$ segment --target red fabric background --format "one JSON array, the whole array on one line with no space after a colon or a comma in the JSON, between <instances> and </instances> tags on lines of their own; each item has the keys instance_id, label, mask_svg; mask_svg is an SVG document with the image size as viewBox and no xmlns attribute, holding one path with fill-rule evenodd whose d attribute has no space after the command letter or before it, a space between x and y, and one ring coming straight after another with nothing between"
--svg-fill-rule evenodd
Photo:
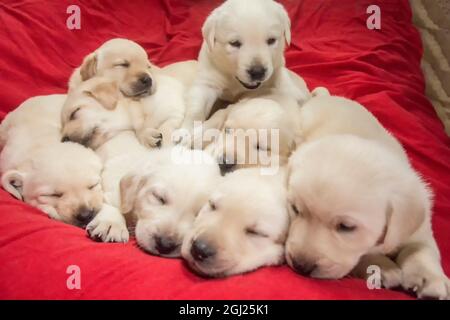
<instances>
[{"instance_id":1,"label":"red fabric background","mask_svg":"<svg viewBox=\"0 0 450 320\"><path fill-rule=\"evenodd\" d=\"M306 0L300 1L284 0L292 21L293 42L287 53L288 66L303 76L311 88L320 85L327 86L332 93L355 99L366 106L404 145L414 165L430 183L436 194L435 212L433 225L443 257L444 269L450 275L450 169L450 142L431 105L424 95L424 83L419 64L422 52L419 35L411 23L411 12L407 0ZM232 298L237 299L398 299L409 298L405 293L383 290L368 290L363 280L319 281L300 277L286 267L265 268L250 274L219 280L204 280L190 273L180 260L163 259L146 255L137 248L134 241L126 245L94 243L87 238L83 230L51 220L37 210L15 200L4 191L0 191L0 298L45 298L76 299L80 298L187 299L207 298L214 299ZM71 70L80 64L82 57L112 37L124 37L133 39L145 47L155 63L162 65L180 60L196 58L201 39L200 28L206 15L220 1L201 0L65 1L3 0L0 5L0 108L2 117L29 96L64 92ZM374 31L366 29L366 8L371 4L379 4L382 12L382 30ZM66 29L66 9L69 4L79 4L82 14L82 29L73 31ZM66 267L77 264L81 269L82 290L68 290L66 286Z\"/></svg>"}]
</instances>

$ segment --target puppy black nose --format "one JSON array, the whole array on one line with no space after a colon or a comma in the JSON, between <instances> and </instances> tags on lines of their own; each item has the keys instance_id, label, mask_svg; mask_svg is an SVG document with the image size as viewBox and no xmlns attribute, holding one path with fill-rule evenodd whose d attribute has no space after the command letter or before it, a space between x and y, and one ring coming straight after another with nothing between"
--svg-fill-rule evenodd
<instances>
[{"instance_id":1,"label":"puppy black nose","mask_svg":"<svg viewBox=\"0 0 450 320\"><path fill-rule=\"evenodd\" d=\"M298 259L297 259L293 261L293 267L296 272L304 276L310 276L310 275L314 270L318 266L314 263L305 261L302 261Z\"/></svg>"},{"instance_id":2,"label":"puppy black nose","mask_svg":"<svg viewBox=\"0 0 450 320\"><path fill-rule=\"evenodd\" d=\"M147 74L143 74L143 75L139 77L139 81L140 83L143 87L148 88L152 85L152 81L151 77Z\"/></svg>"},{"instance_id":3,"label":"puppy black nose","mask_svg":"<svg viewBox=\"0 0 450 320\"><path fill-rule=\"evenodd\" d=\"M77 222L80 226L86 226L94 217L96 213L97 212L93 209L90 209L86 208L82 207L84 208L79 209L75 217L75 218Z\"/></svg>"},{"instance_id":4,"label":"puppy black nose","mask_svg":"<svg viewBox=\"0 0 450 320\"><path fill-rule=\"evenodd\" d=\"M222 176L223 176L232 171L236 164L235 164L233 160L223 157L222 157L218 160L220 172Z\"/></svg>"},{"instance_id":5,"label":"puppy black nose","mask_svg":"<svg viewBox=\"0 0 450 320\"><path fill-rule=\"evenodd\" d=\"M61 142L65 143L63 142L69 142L70 140L68 136L63 136L61 140Z\"/></svg>"},{"instance_id":6,"label":"puppy black nose","mask_svg":"<svg viewBox=\"0 0 450 320\"><path fill-rule=\"evenodd\" d=\"M159 236L154 236L155 245L155 249L161 254L168 254L172 252L176 249L178 245L177 244L173 239L169 237Z\"/></svg>"},{"instance_id":7,"label":"puppy black nose","mask_svg":"<svg viewBox=\"0 0 450 320\"><path fill-rule=\"evenodd\" d=\"M247 72L250 77L252 81L258 81L263 80L266 74L267 70L266 68L260 65L255 65L257 66L252 66L251 68L247 70Z\"/></svg>"},{"instance_id":8,"label":"puppy black nose","mask_svg":"<svg viewBox=\"0 0 450 320\"><path fill-rule=\"evenodd\" d=\"M209 258L213 257L216 253L215 249L213 248L207 243L203 241L199 240L195 240L192 244L190 252L193 258L197 261L201 262Z\"/></svg>"}]
</instances>

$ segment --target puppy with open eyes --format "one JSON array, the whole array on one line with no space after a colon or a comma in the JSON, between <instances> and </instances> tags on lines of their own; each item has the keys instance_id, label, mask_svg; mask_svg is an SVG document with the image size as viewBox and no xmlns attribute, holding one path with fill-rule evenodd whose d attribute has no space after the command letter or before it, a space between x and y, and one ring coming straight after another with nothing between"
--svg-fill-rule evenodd
<instances>
[{"instance_id":1,"label":"puppy with open eyes","mask_svg":"<svg viewBox=\"0 0 450 320\"><path fill-rule=\"evenodd\" d=\"M178 146L154 151L154 158L145 166L141 166L127 174L120 182L122 213L136 223L135 234L138 245L145 251L155 255L167 257L179 257L182 243L186 235L191 229L195 217L202 206L207 200L211 191L217 183L220 176L218 164L205 152L200 150L193 150Z\"/></svg>"},{"instance_id":2,"label":"puppy with open eyes","mask_svg":"<svg viewBox=\"0 0 450 320\"><path fill-rule=\"evenodd\" d=\"M204 40L199 55L199 73L188 93L186 114L182 128L192 130L194 125L194 121L204 121L210 114L214 102L219 98L231 102L236 102L243 94L251 92L258 93L262 90L273 89L278 93L285 94L302 103L310 98L310 94L303 79L286 68L284 56L285 43L289 44L291 39L290 22L288 14L282 5L272 0L227 0L210 14L203 25L202 32ZM191 143L183 133L179 131L179 138L184 143Z\"/></svg>"},{"instance_id":3,"label":"puppy with open eyes","mask_svg":"<svg viewBox=\"0 0 450 320\"><path fill-rule=\"evenodd\" d=\"M130 99L129 104L140 104L143 111L142 116L134 119L138 122L133 125L141 142L150 147L159 147L163 145L171 145L172 132L181 126L184 117L185 109L184 95L187 88L192 83L197 71L197 61L184 61L171 64L163 68L159 68L151 63L145 50L138 44L130 40L117 38L107 41L96 50L84 58L82 65L73 72L69 82L69 91L76 90L83 82L96 77L101 77L117 84L120 94Z\"/></svg>"},{"instance_id":4,"label":"puppy with open eyes","mask_svg":"<svg viewBox=\"0 0 450 320\"><path fill-rule=\"evenodd\" d=\"M434 239L431 224L432 193L411 166L399 142L389 134L369 112L355 102L340 97L312 98L303 108L304 142L289 160L288 197L290 204L291 225L286 245L286 256L289 265L299 273L317 278L337 279L352 273L360 276L366 274L368 265L377 265L381 270L382 283L386 288L401 286L407 290L413 290L419 298L430 298L449 299L449 281L441 267L439 250Z\"/></svg>"},{"instance_id":5,"label":"puppy with open eyes","mask_svg":"<svg viewBox=\"0 0 450 320\"><path fill-rule=\"evenodd\" d=\"M65 95L50 95L30 98L13 111L7 115L0 126L0 138L2 151L0 157L0 164L1 180L3 188L15 197L45 212L52 218L84 228L95 216L101 208L102 202L102 191L100 183L100 175L102 168L101 161L93 151L74 143L61 143L60 126L61 109L66 97Z\"/></svg>"},{"instance_id":6,"label":"puppy with open eyes","mask_svg":"<svg viewBox=\"0 0 450 320\"><path fill-rule=\"evenodd\" d=\"M284 263L284 243L289 225L289 218L286 206L285 172L281 167L276 175L261 175L260 168L243 169L227 174L217 186L199 213L190 232L183 242L182 255L193 271L203 276L210 277L223 277L251 271L263 266L278 265Z\"/></svg>"}]
</instances>

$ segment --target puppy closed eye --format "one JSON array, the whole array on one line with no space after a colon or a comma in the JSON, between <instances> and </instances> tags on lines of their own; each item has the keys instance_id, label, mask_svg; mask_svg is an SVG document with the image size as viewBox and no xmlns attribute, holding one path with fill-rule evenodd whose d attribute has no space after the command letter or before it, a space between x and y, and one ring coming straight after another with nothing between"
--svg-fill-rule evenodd
<instances>
[{"instance_id":1,"label":"puppy closed eye","mask_svg":"<svg viewBox=\"0 0 450 320\"><path fill-rule=\"evenodd\" d=\"M100 182L98 182L88 187L89 190L93 190L95 188L100 185Z\"/></svg>"},{"instance_id":2,"label":"puppy closed eye","mask_svg":"<svg viewBox=\"0 0 450 320\"><path fill-rule=\"evenodd\" d=\"M233 40L235 41L231 41L230 40L229 45L235 48L239 48L243 45L242 44L239 40Z\"/></svg>"},{"instance_id":3,"label":"puppy closed eye","mask_svg":"<svg viewBox=\"0 0 450 320\"><path fill-rule=\"evenodd\" d=\"M351 224L347 222L341 222L336 225L336 231L342 234L348 234L353 232L357 230L357 226L353 224Z\"/></svg>"},{"instance_id":4,"label":"puppy closed eye","mask_svg":"<svg viewBox=\"0 0 450 320\"><path fill-rule=\"evenodd\" d=\"M218 210L217 209L217 208L216 204L212 201L210 199L209 204L209 206L212 211Z\"/></svg>"},{"instance_id":5,"label":"puppy closed eye","mask_svg":"<svg viewBox=\"0 0 450 320\"><path fill-rule=\"evenodd\" d=\"M295 204L291 204L291 208L295 215L297 216L301 216L301 212L300 211Z\"/></svg>"},{"instance_id":6,"label":"puppy closed eye","mask_svg":"<svg viewBox=\"0 0 450 320\"><path fill-rule=\"evenodd\" d=\"M51 194L47 194L41 195L44 197L59 198L60 198L64 195L62 194L64 193L56 192Z\"/></svg>"},{"instance_id":7,"label":"puppy closed eye","mask_svg":"<svg viewBox=\"0 0 450 320\"><path fill-rule=\"evenodd\" d=\"M76 108L71 114L70 113L69 120L73 121L71 120L75 120L76 116L77 113L79 113L77 112L81 110L81 107Z\"/></svg>"},{"instance_id":8,"label":"puppy closed eye","mask_svg":"<svg viewBox=\"0 0 450 320\"><path fill-rule=\"evenodd\" d=\"M115 67L119 67L126 68L130 67L130 63L128 61L124 61L119 63L118 63L113 66Z\"/></svg>"},{"instance_id":9,"label":"puppy closed eye","mask_svg":"<svg viewBox=\"0 0 450 320\"><path fill-rule=\"evenodd\" d=\"M270 147L260 143L257 143L255 147L256 150L259 151L269 151L271 150Z\"/></svg>"},{"instance_id":10,"label":"puppy closed eye","mask_svg":"<svg viewBox=\"0 0 450 320\"><path fill-rule=\"evenodd\" d=\"M257 237L267 238L270 237L266 234L258 230L253 227L250 227L245 229L245 233L250 236Z\"/></svg>"},{"instance_id":11,"label":"puppy closed eye","mask_svg":"<svg viewBox=\"0 0 450 320\"><path fill-rule=\"evenodd\" d=\"M152 193L155 199L162 205L166 205L167 203L167 199L161 195L156 192L154 192Z\"/></svg>"}]
</instances>

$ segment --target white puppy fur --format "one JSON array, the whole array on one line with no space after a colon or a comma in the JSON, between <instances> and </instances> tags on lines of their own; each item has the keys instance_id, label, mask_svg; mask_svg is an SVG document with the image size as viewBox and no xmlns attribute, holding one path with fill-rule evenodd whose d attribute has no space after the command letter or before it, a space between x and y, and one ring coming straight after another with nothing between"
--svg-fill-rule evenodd
<instances>
[{"instance_id":1,"label":"white puppy fur","mask_svg":"<svg viewBox=\"0 0 450 320\"><path fill-rule=\"evenodd\" d=\"M202 28L203 42L199 55L199 69L198 76L188 93L186 117L183 122L183 128L192 130L194 121L203 121L208 117L215 101L219 98L235 103L245 93L269 89L274 89L279 93L290 95L300 103L309 99L310 95L304 80L286 68L284 56L285 43L290 43L290 21L287 13L282 5L272 0L228 0L212 12L206 20ZM186 139L181 131L180 138Z\"/></svg>"},{"instance_id":2,"label":"white puppy fur","mask_svg":"<svg viewBox=\"0 0 450 320\"><path fill-rule=\"evenodd\" d=\"M122 94L128 97L138 99L146 96L152 93L154 89L150 71L152 67L148 59L146 51L139 45L131 40L116 38L105 42L97 49L85 57L80 67L74 71L69 81L69 91L79 86L82 82L97 76L102 76L117 83Z\"/></svg>"},{"instance_id":3,"label":"white puppy fur","mask_svg":"<svg viewBox=\"0 0 450 320\"><path fill-rule=\"evenodd\" d=\"M286 206L285 172L281 169L277 175L261 175L257 168L251 169L241 169L226 175L214 190L197 217L191 230L183 243L182 254L192 269L201 275L211 277L222 277L251 271L263 266L283 264L284 260L284 243L288 230L289 218Z\"/></svg>"},{"instance_id":4,"label":"white puppy fur","mask_svg":"<svg viewBox=\"0 0 450 320\"><path fill-rule=\"evenodd\" d=\"M382 280L385 287L401 286L408 290L414 290L419 297L449 299L449 284L440 264L440 255L432 233L431 220L432 196L426 185L410 165L401 146L364 107L347 99L336 97L312 98L304 107L302 116L305 143L293 154L289 162L288 197L290 203L291 225L286 246L287 263L300 273L319 278L340 278L350 273L360 262L365 266L381 262Z\"/></svg>"},{"instance_id":5,"label":"white puppy fur","mask_svg":"<svg viewBox=\"0 0 450 320\"><path fill-rule=\"evenodd\" d=\"M217 159L223 173L237 169L261 166L275 168L286 164L289 156L296 146L296 138L300 133L299 121L300 117L300 109L296 101L290 97L276 94L266 94L255 98L247 98L216 112L213 116L204 123L203 128L207 134L211 129L221 130L219 135L215 130L217 137L205 148Z\"/></svg>"},{"instance_id":6,"label":"white puppy fur","mask_svg":"<svg viewBox=\"0 0 450 320\"><path fill-rule=\"evenodd\" d=\"M17 198L45 212L52 218L83 227L95 216L101 207L102 199L102 191L100 183L100 173L102 169L100 160L92 151L74 143L61 143L60 127L60 119L61 109L66 97L65 95L51 95L31 98L26 101L15 110L8 114L0 126L0 132L2 152L0 156L0 170L2 174L2 187Z\"/></svg>"},{"instance_id":7,"label":"white puppy fur","mask_svg":"<svg viewBox=\"0 0 450 320\"><path fill-rule=\"evenodd\" d=\"M163 68L159 68L151 63L144 48L132 41L118 38L110 40L101 45L98 49L86 56L81 66L74 71L69 82L69 93L77 92L68 96L77 98L86 93L82 83L88 80L95 81L94 78L101 77L105 81L117 84L117 89L106 89L102 97L94 96L108 109L112 110L116 107L109 102L118 100L117 95L123 96L130 99L123 103L127 105L141 105L142 115L132 117L133 126L141 143L150 147L159 147L163 145L170 145L172 141L172 132L181 126L185 113L185 92L195 78L197 70L197 61L185 61L174 63ZM92 124L101 120L93 114L87 116L91 119L83 122L83 126L88 126L89 131L93 129ZM81 142L79 138L86 135L90 136L91 132L85 130L75 134L75 141ZM100 101L103 97L108 99L108 95L112 101ZM97 122L95 131L100 131L99 126ZM120 114L123 119L128 118L124 114ZM73 130L81 131L81 127ZM63 120L68 120L67 115ZM94 136L94 140L99 138ZM74 108L73 103L69 102Z\"/></svg>"},{"instance_id":8,"label":"white puppy fur","mask_svg":"<svg viewBox=\"0 0 450 320\"><path fill-rule=\"evenodd\" d=\"M203 151L187 149L183 147L172 147L155 151L156 160L152 159L147 167L141 167L125 176L121 182L121 196L122 212L126 215L132 215L136 223L136 239L140 247L151 254L169 257L179 257L181 244L186 234L190 230L194 219L201 207L209 197L210 191L215 185L220 177L219 168L212 158Z\"/></svg>"}]
</instances>

